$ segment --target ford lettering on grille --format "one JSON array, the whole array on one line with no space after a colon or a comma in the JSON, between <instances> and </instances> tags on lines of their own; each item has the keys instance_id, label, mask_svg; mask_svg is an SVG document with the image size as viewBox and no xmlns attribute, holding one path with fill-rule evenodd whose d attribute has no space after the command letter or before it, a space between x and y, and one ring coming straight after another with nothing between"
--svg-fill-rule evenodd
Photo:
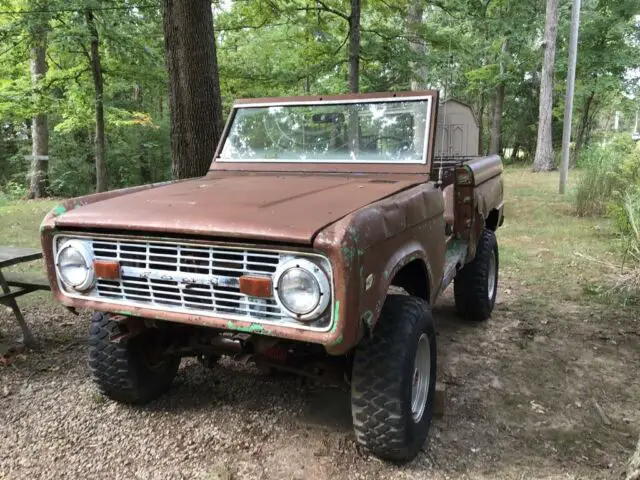
<instances>
[{"instance_id":1,"label":"ford lettering on grille","mask_svg":"<svg viewBox=\"0 0 640 480\"><path fill-rule=\"evenodd\" d=\"M188 309L210 311L214 313L242 316L280 319L283 315L275 300L249 297L239 292L239 278L243 275L272 275L280 260L280 253L192 245L93 239L92 247L96 259L118 261L121 267L121 278L117 280L97 280L97 292L99 297L125 300L137 304L149 304Z\"/></svg>"}]
</instances>

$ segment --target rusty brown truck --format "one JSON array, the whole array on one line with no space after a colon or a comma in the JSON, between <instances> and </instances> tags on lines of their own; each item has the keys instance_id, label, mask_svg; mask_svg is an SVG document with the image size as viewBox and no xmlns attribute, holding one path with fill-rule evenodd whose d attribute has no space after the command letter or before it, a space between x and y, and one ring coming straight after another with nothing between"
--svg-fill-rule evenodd
<instances>
[{"instance_id":1,"label":"rusty brown truck","mask_svg":"<svg viewBox=\"0 0 640 480\"><path fill-rule=\"evenodd\" d=\"M502 222L503 202L502 165L499 157L449 157L434 155L438 105L437 91L239 100L235 103L208 173L201 178L128 188L65 201L46 216L40 230L50 284L57 300L69 308L94 310L90 323L89 364L94 382L105 396L123 403L145 403L158 397L170 388L182 357L195 356L210 365L223 355L250 360L263 367L318 375L338 370L350 385L353 423L357 442L380 458L401 461L413 458L425 442L432 417L436 377L436 336L430 307L452 281L458 314L474 322L488 319L494 306L498 282L498 249L495 232Z\"/></svg>"}]
</instances>

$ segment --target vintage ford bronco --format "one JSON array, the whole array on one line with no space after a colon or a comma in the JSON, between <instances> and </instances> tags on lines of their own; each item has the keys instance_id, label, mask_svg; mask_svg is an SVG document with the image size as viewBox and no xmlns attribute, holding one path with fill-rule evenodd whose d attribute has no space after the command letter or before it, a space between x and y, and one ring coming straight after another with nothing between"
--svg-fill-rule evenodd
<instances>
[{"instance_id":1,"label":"vintage ford bronco","mask_svg":"<svg viewBox=\"0 0 640 480\"><path fill-rule=\"evenodd\" d=\"M43 248L52 291L60 302L70 308L92 309L88 361L96 387L106 396L119 402L142 403L155 399L169 388L183 356L196 356L208 365L224 355L254 361L264 369L283 369L305 373L338 372L351 386L352 417L357 442L382 459L401 461L413 458L425 442L432 417L436 376L436 337L430 307L452 281L459 315L474 321L487 320L495 304L498 279L498 249L494 232L502 222L503 202L502 165L499 157L434 157L438 95L436 91L397 93L239 100L235 103L208 174L201 178L129 188L65 201L46 216L41 227Z\"/></svg>"}]
</instances>

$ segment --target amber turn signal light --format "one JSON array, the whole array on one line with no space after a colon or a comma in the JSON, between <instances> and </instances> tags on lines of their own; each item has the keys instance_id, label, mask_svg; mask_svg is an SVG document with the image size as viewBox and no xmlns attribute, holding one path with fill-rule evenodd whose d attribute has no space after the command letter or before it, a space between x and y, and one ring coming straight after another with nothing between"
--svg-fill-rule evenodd
<instances>
[{"instance_id":1,"label":"amber turn signal light","mask_svg":"<svg viewBox=\"0 0 640 480\"><path fill-rule=\"evenodd\" d=\"M107 279L114 280L120 278L120 267L119 263L114 261L94 260L93 263L93 267L97 278Z\"/></svg>"},{"instance_id":2,"label":"amber turn signal light","mask_svg":"<svg viewBox=\"0 0 640 480\"><path fill-rule=\"evenodd\" d=\"M240 284L239 288L240 292L246 295L254 297L272 297L272 282L270 278L264 277L244 275L239 278Z\"/></svg>"}]
</instances>

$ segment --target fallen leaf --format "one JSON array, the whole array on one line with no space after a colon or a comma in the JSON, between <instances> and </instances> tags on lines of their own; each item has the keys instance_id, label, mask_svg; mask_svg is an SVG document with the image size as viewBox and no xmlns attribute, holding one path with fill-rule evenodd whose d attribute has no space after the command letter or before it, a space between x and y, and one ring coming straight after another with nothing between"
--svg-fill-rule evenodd
<instances>
[{"instance_id":1,"label":"fallen leaf","mask_svg":"<svg viewBox=\"0 0 640 480\"><path fill-rule=\"evenodd\" d=\"M537 413L541 414L545 414L546 413L546 409L540 404L535 401L536 400L531 400L530 403L531 409Z\"/></svg>"}]
</instances>

